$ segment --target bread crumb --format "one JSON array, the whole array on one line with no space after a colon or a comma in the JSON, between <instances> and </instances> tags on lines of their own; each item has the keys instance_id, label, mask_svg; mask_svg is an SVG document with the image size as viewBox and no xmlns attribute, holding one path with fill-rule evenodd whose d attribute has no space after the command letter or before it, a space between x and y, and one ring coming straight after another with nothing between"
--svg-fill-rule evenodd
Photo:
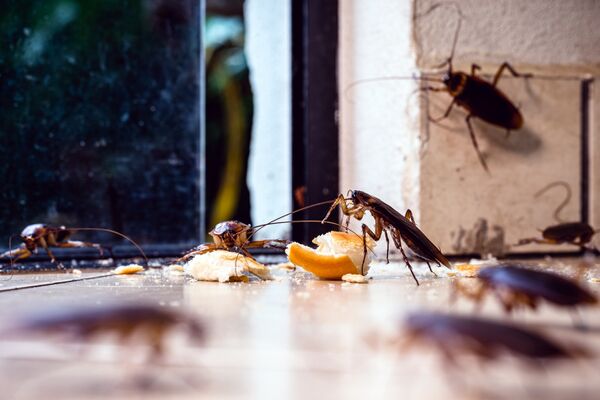
<instances>
[{"instance_id":1,"label":"bread crumb","mask_svg":"<svg viewBox=\"0 0 600 400\"><path fill-rule=\"evenodd\" d=\"M342 280L346 282L360 284L364 284L368 283L368 279L364 276L360 274L346 274L341 277Z\"/></svg>"},{"instance_id":2,"label":"bread crumb","mask_svg":"<svg viewBox=\"0 0 600 400\"><path fill-rule=\"evenodd\" d=\"M71 272L72 274L77 275L81 275L82 273L82 271L78 269L73 269Z\"/></svg>"},{"instance_id":3,"label":"bread crumb","mask_svg":"<svg viewBox=\"0 0 600 400\"><path fill-rule=\"evenodd\" d=\"M186 263L184 267L185 271L197 280L201 281L234 282L249 282L247 274L251 274L263 280L271 280L272 278L269 269L265 266L252 258L233 252L222 250L216 250L196 256Z\"/></svg>"},{"instance_id":4,"label":"bread crumb","mask_svg":"<svg viewBox=\"0 0 600 400\"><path fill-rule=\"evenodd\" d=\"M134 274L144 270L144 269L141 265L135 264L128 264L130 265L126 265L120 266L113 270L112 272L117 275L121 275Z\"/></svg>"},{"instance_id":5,"label":"bread crumb","mask_svg":"<svg viewBox=\"0 0 600 400\"><path fill-rule=\"evenodd\" d=\"M295 271L297 267L293 263L289 262L283 262L285 263L280 263L273 266L271 267L285 271L291 272Z\"/></svg>"},{"instance_id":6,"label":"bread crumb","mask_svg":"<svg viewBox=\"0 0 600 400\"><path fill-rule=\"evenodd\" d=\"M174 264L167 266L167 270L170 272L184 272L184 267L181 265L177 264Z\"/></svg>"},{"instance_id":7,"label":"bread crumb","mask_svg":"<svg viewBox=\"0 0 600 400\"><path fill-rule=\"evenodd\" d=\"M482 264L478 265L469 263L465 264L458 264L454 266L455 270L453 275L447 274L450 276L454 276L459 275L463 277L467 277L472 278L476 277L479 271L482 267Z\"/></svg>"}]
</instances>

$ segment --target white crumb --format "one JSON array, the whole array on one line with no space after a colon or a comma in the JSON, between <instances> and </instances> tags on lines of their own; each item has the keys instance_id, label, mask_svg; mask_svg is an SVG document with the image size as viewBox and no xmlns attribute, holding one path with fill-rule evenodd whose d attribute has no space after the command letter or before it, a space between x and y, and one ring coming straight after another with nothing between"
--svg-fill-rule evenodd
<instances>
[{"instance_id":1,"label":"white crumb","mask_svg":"<svg viewBox=\"0 0 600 400\"><path fill-rule=\"evenodd\" d=\"M358 274L344 274L341 279L345 282L352 283L360 284L364 284L368 283L368 279L364 275Z\"/></svg>"},{"instance_id":2,"label":"white crumb","mask_svg":"<svg viewBox=\"0 0 600 400\"><path fill-rule=\"evenodd\" d=\"M130 265L125 265L115 268L112 272L117 275L123 275L134 274L144 270L144 269L141 265L135 264L128 264Z\"/></svg>"},{"instance_id":3,"label":"white crumb","mask_svg":"<svg viewBox=\"0 0 600 400\"><path fill-rule=\"evenodd\" d=\"M263 280L271 280L272 277L268 268L262 264L251 258L236 253L223 250L218 250L194 256L184 267L185 272L200 281L235 282L248 282L248 274L256 276Z\"/></svg>"}]
</instances>

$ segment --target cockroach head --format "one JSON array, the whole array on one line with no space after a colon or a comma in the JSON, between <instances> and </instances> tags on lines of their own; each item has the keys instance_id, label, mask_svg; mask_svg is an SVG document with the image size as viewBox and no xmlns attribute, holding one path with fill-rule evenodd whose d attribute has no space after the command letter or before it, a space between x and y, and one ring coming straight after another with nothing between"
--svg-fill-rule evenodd
<instances>
[{"instance_id":1,"label":"cockroach head","mask_svg":"<svg viewBox=\"0 0 600 400\"><path fill-rule=\"evenodd\" d=\"M358 190L353 190L351 191L350 192L350 196L349 196L354 204L367 204L368 200L370 197L368 194L362 191Z\"/></svg>"},{"instance_id":2,"label":"cockroach head","mask_svg":"<svg viewBox=\"0 0 600 400\"><path fill-rule=\"evenodd\" d=\"M212 235L221 235L229 233L234 235L242 232L251 230L251 226L238 221L233 220L229 221L225 221L217 224L210 233Z\"/></svg>"},{"instance_id":3,"label":"cockroach head","mask_svg":"<svg viewBox=\"0 0 600 400\"><path fill-rule=\"evenodd\" d=\"M461 81L460 77L456 74L454 74L451 72L447 72L442 75L442 80L443 84L447 86L451 91L456 89L460 85Z\"/></svg>"},{"instance_id":4,"label":"cockroach head","mask_svg":"<svg viewBox=\"0 0 600 400\"><path fill-rule=\"evenodd\" d=\"M37 247L35 239L31 236L27 236L23 237L22 235L22 240L26 248L31 251L34 251L36 248Z\"/></svg>"}]
</instances>

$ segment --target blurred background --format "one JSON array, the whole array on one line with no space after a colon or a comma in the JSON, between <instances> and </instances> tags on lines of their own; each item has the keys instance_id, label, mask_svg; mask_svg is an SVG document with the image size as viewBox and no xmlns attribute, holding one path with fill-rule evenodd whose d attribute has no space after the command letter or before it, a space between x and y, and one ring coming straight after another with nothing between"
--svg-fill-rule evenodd
<instances>
[{"instance_id":1,"label":"blurred background","mask_svg":"<svg viewBox=\"0 0 600 400\"><path fill-rule=\"evenodd\" d=\"M286 129L263 127L254 146L253 176L248 177L255 104L245 48L244 0L208 0L203 14L198 0L69 0L27 1L7 0L0 18L0 108L0 172L4 178L1 194L0 239L19 232L32 222L71 227L104 227L123 232L147 247L169 252L197 244L217 222L232 219L253 223L248 180L256 186L255 198L269 179L289 186L290 177L280 178L290 167L277 166L289 164L289 151L272 152L289 144L289 112L279 112L271 121L279 121ZM290 210L289 192L274 184L277 200L270 191L262 196L270 198L269 207L255 210L254 219L264 219ZM290 12L286 1L268 11L255 2L249 6L257 33L269 23L264 15L286 21L288 31L290 17L276 14ZM289 87L289 63L276 62L277 49L259 38L282 39L272 30L256 35L255 46L270 65L285 71ZM258 123L267 121L275 103L284 108L282 98L289 88L263 103ZM104 243L120 243L120 238L85 232L76 237ZM278 76L267 68L261 75L267 79ZM4 238L0 247L8 247ZM285 236L286 229L276 231Z\"/></svg>"},{"instance_id":2,"label":"blurred background","mask_svg":"<svg viewBox=\"0 0 600 400\"><path fill-rule=\"evenodd\" d=\"M0 34L3 45L0 51L0 152L3 181L0 236L6 238L31 223L72 226L106 227L127 233L142 243L166 242L191 243L199 238L199 77L200 31L197 1L94 0L5 1L0 22ZM113 242L117 239L104 236L90 235L93 241Z\"/></svg>"}]
</instances>

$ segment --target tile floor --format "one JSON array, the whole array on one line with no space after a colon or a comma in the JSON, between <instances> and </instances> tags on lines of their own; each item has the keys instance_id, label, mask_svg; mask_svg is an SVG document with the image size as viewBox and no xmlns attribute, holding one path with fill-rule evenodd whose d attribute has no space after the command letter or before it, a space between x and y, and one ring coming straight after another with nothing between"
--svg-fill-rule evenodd
<instances>
[{"instance_id":1,"label":"tile floor","mask_svg":"<svg viewBox=\"0 0 600 400\"><path fill-rule=\"evenodd\" d=\"M521 312L511 317L505 317L493 299L489 298L481 310L482 315L523 323L563 342L585 347L599 355L590 359L545 366L536 370L512 358L484 365L470 358L461 359L459 366L444 365L433 348L415 347L402 352L390 343L407 311L426 309L460 313L473 313L472 304L463 299L452 305L448 301L451 280L440 270L436 279L422 266L416 267L421 286L417 287L401 263L377 264L370 273L374 278L364 285L317 280L300 270L293 273L275 270L276 281L228 284L197 282L183 276L153 269L136 276L119 276L18 291L0 293L0 331L30 312L83 306L96 307L115 302L138 302L185 311L204 321L209 330L204 346L192 341L181 332L174 332L169 336L167 353L160 362L146 363L144 344L124 346L107 337L90 343L63 342L54 336L4 335L0 336L0 386L2 399L95 399L194 399L337 398L352 399L401 398L405 399L478 398L597 398L600 388L597 371L600 364L600 310L583 308L580 314L590 329L584 332L574 329L570 313L544 305L538 313ZM10 280L0 280L0 288L42 280L63 279L71 274L14 274ZM561 260L544 261L553 268L572 273L570 266L578 260ZM589 287L600 295L600 283L590 283ZM600 276L599 268L587 272ZM99 274L91 270L83 275Z\"/></svg>"}]
</instances>

